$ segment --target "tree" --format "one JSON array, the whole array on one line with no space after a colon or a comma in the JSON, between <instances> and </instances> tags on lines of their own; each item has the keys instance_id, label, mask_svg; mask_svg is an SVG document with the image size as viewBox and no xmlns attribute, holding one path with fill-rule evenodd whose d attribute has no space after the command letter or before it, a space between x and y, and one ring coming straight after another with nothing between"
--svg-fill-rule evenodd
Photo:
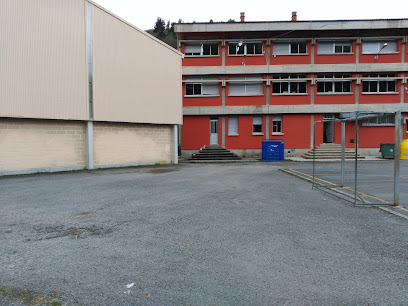
<instances>
[{"instance_id":1,"label":"tree","mask_svg":"<svg viewBox=\"0 0 408 306\"><path fill-rule=\"evenodd\" d=\"M155 24L153 31L158 37L165 37L166 35L166 31L165 22L162 18L158 17Z\"/></svg>"},{"instance_id":2,"label":"tree","mask_svg":"<svg viewBox=\"0 0 408 306\"><path fill-rule=\"evenodd\" d=\"M209 23L214 23L213 19L210 19Z\"/></svg>"},{"instance_id":3,"label":"tree","mask_svg":"<svg viewBox=\"0 0 408 306\"><path fill-rule=\"evenodd\" d=\"M237 22L233 19L229 19L227 22L228 23L232 23Z\"/></svg>"}]
</instances>

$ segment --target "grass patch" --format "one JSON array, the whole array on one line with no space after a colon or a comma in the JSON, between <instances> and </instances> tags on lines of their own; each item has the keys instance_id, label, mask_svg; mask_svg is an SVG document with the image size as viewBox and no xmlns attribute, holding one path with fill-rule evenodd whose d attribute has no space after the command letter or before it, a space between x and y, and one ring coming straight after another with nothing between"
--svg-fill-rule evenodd
<instances>
[{"instance_id":1,"label":"grass patch","mask_svg":"<svg viewBox=\"0 0 408 306\"><path fill-rule=\"evenodd\" d=\"M0 287L0 295L8 298L13 301L17 301L21 302L26 305L44 305L59 306L63 305L63 302L56 300L55 297L45 295L31 290L19 288L5 287Z\"/></svg>"}]
</instances>

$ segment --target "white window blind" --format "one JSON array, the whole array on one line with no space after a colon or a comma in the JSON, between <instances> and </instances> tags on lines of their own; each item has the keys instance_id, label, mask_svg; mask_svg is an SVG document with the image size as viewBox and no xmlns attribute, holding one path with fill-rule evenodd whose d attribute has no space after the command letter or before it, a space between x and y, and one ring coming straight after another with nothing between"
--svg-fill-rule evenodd
<instances>
[{"instance_id":1,"label":"white window blind","mask_svg":"<svg viewBox=\"0 0 408 306\"><path fill-rule=\"evenodd\" d=\"M333 42L325 41L320 41L322 42L318 42L318 54L329 54L334 53L334 44Z\"/></svg>"},{"instance_id":2,"label":"white window blind","mask_svg":"<svg viewBox=\"0 0 408 306\"><path fill-rule=\"evenodd\" d=\"M238 116L229 116L228 119L228 135L238 135Z\"/></svg>"},{"instance_id":3,"label":"white window blind","mask_svg":"<svg viewBox=\"0 0 408 306\"><path fill-rule=\"evenodd\" d=\"M195 45L186 44L184 49L184 53L186 54L190 54L192 53L197 54L195 53L201 54L202 46L201 44Z\"/></svg>"},{"instance_id":4,"label":"white window blind","mask_svg":"<svg viewBox=\"0 0 408 306\"><path fill-rule=\"evenodd\" d=\"M230 76L228 80L239 81L241 82L229 82L229 88L228 95L231 96L250 96L263 95L263 83L262 81L256 82L244 82L247 81L254 80L258 80L262 79L262 76L248 76L244 77L240 76Z\"/></svg>"},{"instance_id":5,"label":"white window blind","mask_svg":"<svg viewBox=\"0 0 408 306\"><path fill-rule=\"evenodd\" d=\"M386 41L387 40L377 41L363 40L363 46L362 50L363 54L377 54L380 50L382 51L380 53L393 53L397 52L397 42L396 40ZM382 50L380 49L385 45L383 44L387 43L387 46L382 49Z\"/></svg>"},{"instance_id":6,"label":"white window blind","mask_svg":"<svg viewBox=\"0 0 408 306\"><path fill-rule=\"evenodd\" d=\"M211 83L202 83L202 95L219 95L219 86L217 82L217 84Z\"/></svg>"},{"instance_id":7,"label":"white window blind","mask_svg":"<svg viewBox=\"0 0 408 306\"><path fill-rule=\"evenodd\" d=\"M282 55L289 54L290 46L291 45L287 42L274 42L273 45L273 54L276 55Z\"/></svg>"},{"instance_id":8,"label":"white window blind","mask_svg":"<svg viewBox=\"0 0 408 306\"><path fill-rule=\"evenodd\" d=\"M262 125L262 116L253 116L253 125Z\"/></svg>"}]
</instances>

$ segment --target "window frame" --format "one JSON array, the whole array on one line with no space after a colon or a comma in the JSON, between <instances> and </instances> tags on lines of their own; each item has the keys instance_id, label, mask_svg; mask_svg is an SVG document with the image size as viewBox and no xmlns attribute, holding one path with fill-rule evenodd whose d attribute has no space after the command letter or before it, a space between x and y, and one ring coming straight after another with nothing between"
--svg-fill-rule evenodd
<instances>
[{"instance_id":1,"label":"window frame","mask_svg":"<svg viewBox=\"0 0 408 306\"><path fill-rule=\"evenodd\" d=\"M241 97L260 96L258 97L264 96L264 80L262 76L263 75L250 76L244 75L246 76L229 76L228 83L228 97ZM247 91L249 85L261 85L261 92L263 93L255 94L247 94L248 89ZM242 94L231 94L231 85L234 89L234 86L240 86L239 85L244 86L244 93Z\"/></svg>"},{"instance_id":2,"label":"window frame","mask_svg":"<svg viewBox=\"0 0 408 306\"><path fill-rule=\"evenodd\" d=\"M375 127L388 126L390 127L395 126L395 116L393 115L385 115L383 116L375 117L363 120L362 121L362 126L369 127ZM385 122L380 122L383 121Z\"/></svg>"},{"instance_id":3,"label":"window frame","mask_svg":"<svg viewBox=\"0 0 408 306\"><path fill-rule=\"evenodd\" d=\"M252 135L256 135L258 136L260 135L264 135L263 130L263 115L253 115L252 131ZM260 132L255 131L256 127L256 126L260 126ZM261 124L257 123L255 123L256 119L261 119Z\"/></svg>"},{"instance_id":4,"label":"window frame","mask_svg":"<svg viewBox=\"0 0 408 306\"><path fill-rule=\"evenodd\" d=\"M239 136L239 116L237 115L229 115L228 118L228 136ZM231 124L230 124L232 120L230 119L235 119L236 121L236 131L232 131L231 133Z\"/></svg>"},{"instance_id":5,"label":"window frame","mask_svg":"<svg viewBox=\"0 0 408 306\"><path fill-rule=\"evenodd\" d=\"M193 77L190 79L186 78L183 82L185 86L184 95L184 97L219 97L220 95L219 90L220 92L219 85L219 79L215 78L197 77ZM203 87L207 86L205 85L209 86L214 85L214 91L216 86L217 88L217 94L204 94L205 91ZM192 86L193 88L193 94L187 94L188 87L189 87ZM199 88L200 93L198 94L194 94L195 91L197 87L197 91L198 90L198 86L200 86L200 90Z\"/></svg>"},{"instance_id":6,"label":"window frame","mask_svg":"<svg viewBox=\"0 0 408 306\"><path fill-rule=\"evenodd\" d=\"M393 38L391 39L366 39L362 38L362 44L361 51L363 55L367 55L386 54L398 54L398 39ZM371 51L367 52L367 47L365 47L365 43L377 44L377 46L376 50ZM395 50L392 51L388 51L387 48L381 48L383 47L385 43L390 44L390 43L394 44L395 42Z\"/></svg>"},{"instance_id":7,"label":"window frame","mask_svg":"<svg viewBox=\"0 0 408 306\"><path fill-rule=\"evenodd\" d=\"M274 74L272 80L272 95L306 95L308 94L307 89L307 75L299 74L290 75L280 74ZM287 86L287 91L282 90L283 83L284 84L288 84L283 86ZM304 85L304 92L299 92L301 91L300 84ZM276 86L279 86L279 92L276 92L275 89ZM296 91L291 91L293 90L292 86L296 86Z\"/></svg>"},{"instance_id":8,"label":"window frame","mask_svg":"<svg viewBox=\"0 0 408 306\"><path fill-rule=\"evenodd\" d=\"M187 57L218 57L220 56L219 47L219 42L206 42L196 43L190 42L192 43L186 42L184 44L184 55ZM187 54L185 51L186 46L189 46L187 45L194 46L200 46L200 54ZM204 54L204 45L209 45L210 54ZM212 45L216 45L217 46L216 51L217 49L217 54L211 54L212 49L211 47Z\"/></svg>"},{"instance_id":9,"label":"window frame","mask_svg":"<svg viewBox=\"0 0 408 306\"><path fill-rule=\"evenodd\" d=\"M318 74L316 82L317 83L316 88L316 93L319 95L340 95L353 94L352 89L352 79L351 81L352 75L348 74L341 73L343 74ZM348 90L349 91L345 91L345 84L347 84ZM337 90L337 86L341 86L341 90ZM330 87L332 90L325 90ZM321 91L321 86L323 86L323 91Z\"/></svg>"},{"instance_id":10,"label":"window frame","mask_svg":"<svg viewBox=\"0 0 408 306\"><path fill-rule=\"evenodd\" d=\"M353 41L349 40L336 40L332 41L328 40L318 40L317 51L317 55L343 55L341 54L348 55L353 54ZM330 52L319 52L319 46L325 44L331 44L332 46L332 51ZM344 51L344 47L350 47L350 51L346 52ZM341 52L336 52L336 47L341 47Z\"/></svg>"},{"instance_id":11,"label":"window frame","mask_svg":"<svg viewBox=\"0 0 408 306\"><path fill-rule=\"evenodd\" d=\"M396 73L392 73L376 74L370 73L368 74L362 74L363 79L362 80L362 94L398 94L397 85L397 77ZM388 90L391 83L395 91ZM387 86L385 91L381 91L381 86L385 86L383 85ZM372 91L372 90L375 86L376 91ZM369 91L365 91L366 88Z\"/></svg>"},{"instance_id":12,"label":"window frame","mask_svg":"<svg viewBox=\"0 0 408 306\"><path fill-rule=\"evenodd\" d=\"M265 52L264 51L264 45L263 41L256 41L242 42L242 46L238 48L242 48L242 52L238 52L239 50L237 47L240 42L230 41L232 42L228 42L228 56L263 56ZM248 45L254 45L253 48L254 53L248 53ZM261 53L256 53L257 49L256 48L256 44L260 44L262 48L261 49ZM235 51L235 53L230 53L230 48L233 48ZM234 46L236 47L234 49L233 45Z\"/></svg>"},{"instance_id":13,"label":"window frame","mask_svg":"<svg viewBox=\"0 0 408 306\"><path fill-rule=\"evenodd\" d=\"M272 51L274 56L285 55L309 55L308 52L308 41L306 40L301 40L297 41L273 41L272 47ZM304 51L306 52L300 52L300 45L304 43ZM280 46L279 51L278 53L274 53L276 52L275 45ZM295 46L293 45L297 45L297 51L298 52L293 52L296 51L291 49ZM287 50L285 50L284 46L287 46ZM281 52L284 51L286 52Z\"/></svg>"},{"instance_id":14,"label":"window frame","mask_svg":"<svg viewBox=\"0 0 408 306\"><path fill-rule=\"evenodd\" d=\"M272 135L284 135L283 130L283 118L282 114L273 114L272 117ZM275 127L277 127L279 131L277 131L276 132ZM275 124L276 122L276 126Z\"/></svg>"}]
</instances>

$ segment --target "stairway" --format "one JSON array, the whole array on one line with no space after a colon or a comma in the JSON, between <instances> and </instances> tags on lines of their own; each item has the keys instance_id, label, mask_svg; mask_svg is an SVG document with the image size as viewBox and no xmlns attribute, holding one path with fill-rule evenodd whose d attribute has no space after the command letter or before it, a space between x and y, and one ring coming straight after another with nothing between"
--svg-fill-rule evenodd
<instances>
[{"instance_id":1,"label":"stairway","mask_svg":"<svg viewBox=\"0 0 408 306\"><path fill-rule=\"evenodd\" d=\"M229 160L241 160L241 157L240 157L234 153L230 152L230 151L223 147L211 145L207 147L201 148L199 152L192 154L192 156L188 159L191 161L201 161L222 160L220 161Z\"/></svg>"},{"instance_id":2,"label":"stairway","mask_svg":"<svg viewBox=\"0 0 408 306\"><path fill-rule=\"evenodd\" d=\"M341 145L338 144L324 143L315 148L315 159L341 159ZM345 148L345 159L354 159L355 157L355 150L350 148ZM306 159L313 159L313 149L312 149L305 154L301 156ZM358 155L357 157L358 159L362 159L365 157Z\"/></svg>"}]
</instances>

